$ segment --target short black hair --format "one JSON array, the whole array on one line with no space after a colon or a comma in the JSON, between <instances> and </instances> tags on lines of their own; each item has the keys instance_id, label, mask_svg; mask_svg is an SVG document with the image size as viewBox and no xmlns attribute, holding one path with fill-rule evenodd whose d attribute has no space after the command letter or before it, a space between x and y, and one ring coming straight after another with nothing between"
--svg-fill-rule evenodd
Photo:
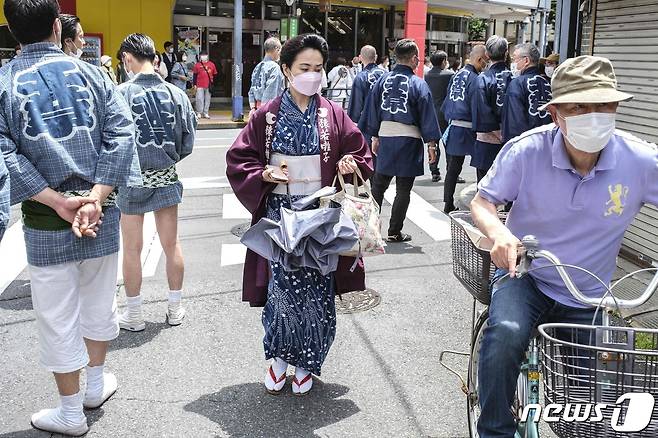
<instances>
[{"instance_id":1,"label":"short black hair","mask_svg":"<svg viewBox=\"0 0 658 438\"><path fill-rule=\"evenodd\" d=\"M122 43L119 50L119 54L129 53L139 61L148 61L153 62L156 54L155 47L153 40L146 35L139 33L134 33L127 36Z\"/></svg>"},{"instance_id":2,"label":"short black hair","mask_svg":"<svg viewBox=\"0 0 658 438\"><path fill-rule=\"evenodd\" d=\"M431 62L434 67L441 67L444 63L447 60L448 56L446 52L441 50L438 50L433 52L430 58Z\"/></svg>"},{"instance_id":3,"label":"short black hair","mask_svg":"<svg viewBox=\"0 0 658 438\"><path fill-rule=\"evenodd\" d=\"M283 46L280 53L280 64L281 66L285 65L291 68L298 54L305 49L313 49L318 50L321 54L325 65L328 58L328 44L324 38L316 34L302 34L287 40Z\"/></svg>"},{"instance_id":4,"label":"short black hair","mask_svg":"<svg viewBox=\"0 0 658 438\"><path fill-rule=\"evenodd\" d=\"M62 46L67 39L75 40L77 33L77 27L80 22L80 18L75 15L65 14L60 14L59 18L62 24L62 29L61 40Z\"/></svg>"},{"instance_id":5,"label":"short black hair","mask_svg":"<svg viewBox=\"0 0 658 438\"><path fill-rule=\"evenodd\" d=\"M58 0L4 0L4 13L11 32L14 37L20 44L25 45L44 41L52 35L53 31L53 24L58 17L60 12Z\"/></svg>"},{"instance_id":6,"label":"short black hair","mask_svg":"<svg viewBox=\"0 0 658 438\"><path fill-rule=\"evenodd\" d=\"M410 39L402 39L397 42L395 48L395 52L396 58L400 61L405 62L410 61L413 56L418 56L419 54L418 47L414 40Z\"/></svg>"},{"instance_id":7,"label":"short black hair","mask_svg":"<svg viewBox=\"0 0 658 438\"><path fill-rule=\"evenodd\" d=\"M170 41L166 41L164 44L164 48L166 49L171 46L173 46L173 43Z\"/></svg>"}]
</instances>

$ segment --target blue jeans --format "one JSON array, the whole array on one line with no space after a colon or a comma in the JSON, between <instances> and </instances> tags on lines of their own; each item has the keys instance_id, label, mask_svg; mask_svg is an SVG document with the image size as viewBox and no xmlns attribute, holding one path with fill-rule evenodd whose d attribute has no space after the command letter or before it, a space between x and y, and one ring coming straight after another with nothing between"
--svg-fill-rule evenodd
<instances>
[{"instance_id":1,"label":"blue jeans","mask_svg":"<svg viewBox=\"0 0 658 438\"><path fill-rule=\"evenodd\" d=\"M516 429L515 421L510 409L514 398L520 367L529 344L533 329L542 323L559 322L591 325L595 309L585 309L566 306L544 295L537 287L534 280L527 275L520 279L510 277L494 287L489 313L488 326L485 330L481 347L478 373L479 379L479 398L481 413L477 427L480 438L504 437L508 438L514 436ZM507 272L498 269L496 279Z\"/></svg>"}]
</instances>

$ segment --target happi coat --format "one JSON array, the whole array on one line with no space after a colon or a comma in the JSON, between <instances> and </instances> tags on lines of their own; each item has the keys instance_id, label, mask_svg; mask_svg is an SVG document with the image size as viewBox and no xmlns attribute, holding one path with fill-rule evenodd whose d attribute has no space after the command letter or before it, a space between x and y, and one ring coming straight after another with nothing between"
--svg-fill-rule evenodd
<instances>
[{"instance_id":1,"label":"happi coat","mask_svg":"<svg viewBox=\"0 0 658 438\"><path fill-rule=\"evenodd\" d=\"M442 106L442 111L445 117L451 124L446 146L446 153L450 155L459 156L464 156L473 154L476 135L472 129L474 98L477 92L478 78L479 74L473 65L468 64L452 76L448 88L448 92Z\"/></svg>"},{"instance_id":2,"label":"happi coat","mask_svg":"<svg viewBox=\"0 0 658 438\"><path fill-rule=\"evenodd\" d=\"M265 214L267 198L276 185L262 180L262 173L269 161L269 155L265 148L267 136L270 144L274 135L281 96L262 106L250 119L247 125L240 133L226 155L226 174L230 184L237 197L252 215L251 225L259 221ZM315 95L318 114L317 121L320 140L321 177L323 186L331 186L337 173L337 163L342 156L352 154L364 177L368 178L373 171L371 154L362 134L339 105L319 96ZM251 251L247 250L244 268L242 298L253 306L262 307L266 302L269 277L269 261ZM341 257L334 276L336 293L341 294L346 292L365 289L365 273L363 263L359 263L352 273L350 269L354 263L354 258Z\"/></svg>"},{"instance_id":3,"label":"happi coat","mask_svg":"<svg viewBox=\"0 0 658 438\"><path fill-rule=\"evenodd\" d=\"M0 155L0 240L1 240L8 225L10 217L10 183L9 174L3 159Z\"/></svg>"},{"instance_id":4,"label":"happi coat","mask_svg":"<svg viewBox=\"0 0 658 438\"><path fill-rule=\"evenodd\" d=\"M551 86L549 80L540 73L537 66L526 68L519 77L512 79L507 88L502 114L502 131L503 143L507 143L511 139L537 127L552 123L552 119L548 110L538 109L552 99Z\"/></svg>"},{"instance_id":5,"label":"happi coat","mask_svg":"<svg viewBox=\"0 0 658 438\"><path fill-rule=\"evenodd\" d=\"M118 205L124 214L142 214L179 204L182 200L183 187L177 176L175 164L192 153L196 133L197 119L189 99L184 91L163 79L157 74L148 74L140 73L131 80L118 86L117 89L126 99L135 123L135 141L142 173L143 185L139 187L124 187L119 190Z\"/></svg>"},{"instance_id":6,"label":"happi coat","mask_svg":"<svg viewBox=\"0 0 658 438\"><path fill-rule=\"evenodd\" d=\"M507 87L512 78L512 74L505 62L501 61L494 64L478 77L477 87L474 96L472 116L472 130L476 132L477 138L474 144L474 151L470 165L478 169L489 169L502 146L501 127L501 115Z\"/></svg>"},{"instance_id":7,"label":"happi coat","mask_svg":"<svg viewBox=\"0 0 658 438\"><path fill-rule=\"evenodd\" d=\"M408 66L399 64L390 72L382 76L371 90L359 126L364 133L370 136L379 138L379 148L377 154L377 165L376 172L384 175L406 177L422 176L424 172L424 143L439 140L441 135L430 89L426 82L415 75L414 71ZM386 125L395 127L384 134Z\"/></svg>"},{"instance_id":8,"label":"happi coat","mask_svg":"<svg viewBox=\"0 0 658 438\"><path fill-rule=\"evenodd\" d=\"M102 70L88 63L66 55L54 43L35 43L23 47L22 54L0 69L0 145L11 179L11 204L23 202L24 230L28 263L35 266L48 266L101 257L119 252L119 209L114 205L104 208L104 218L96 238L77 238L66 224L53 230L38 229L27 224L26 211L29 199L49 187L61 193L88 191L96 184L119 187L141 182L138 159L135 147L135 126L126 102L109 78Z\"/></svg>"},{"instance_id":9,"label":"happi coat","mask_svg":"<svg viewBox=\"0 0 658 438\"><path fill-rule=\"evenodd\" d=\"M352 121L358 123L365 106L366 100L373 86L386 71L375 63L371 63L357 74L353 82L351 96L348 108L348 114Z\"/></svg>"}]
</instances>

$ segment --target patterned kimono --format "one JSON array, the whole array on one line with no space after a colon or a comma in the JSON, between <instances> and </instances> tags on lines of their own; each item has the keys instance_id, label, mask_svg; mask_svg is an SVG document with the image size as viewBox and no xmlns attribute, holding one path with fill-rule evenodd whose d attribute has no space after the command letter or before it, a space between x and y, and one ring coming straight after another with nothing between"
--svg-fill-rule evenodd
<instances>
[{"instance_id":1,"label":"patterned kimono","mask_svg":"<svg viewBox=\"0 0 658 438\"><path fill-rule=\"evenodd\" d=\"M321 367L335 337L336 325L336 317L334 299L333 274L323 276L318 270L303 268L298 271L288 272L278 262L270 262L271 277L268 287L268 298L262 314L262 321L265 329L264 344L265 355L267 359L278 357L292 365L300 367L320 376ZM316 156L320 161L320 141L316 122L317 114L316 102L313 98L303 114L293 101L289 92L285 92L282 98L280 110L272 146L272 152L292 156ZM266 202L266 217L276 221L280 220L280 206L290 208L288 195L270 193ZM292 202L301 198L305 195L291 195Z\"/></svg>"},{"instance_id":2,"label":"patterned kimono","mask_svg":"<svg viewBox=\"0 0 658 438\"><path fill-rule=\"evenodd\" d=\"M136 129L135 140L142 172L143 185L139 187L126 187L120 189L117 203L122 213L134 215L158 210L178 204L182 201L183 185L178 179L175 165L192 152L197 124L197 120L187 95L177 87L164 81L158 74L138 74L133 80L120 85L117 89L126 98L134 119Z\"/></svg>"}]
</instances>

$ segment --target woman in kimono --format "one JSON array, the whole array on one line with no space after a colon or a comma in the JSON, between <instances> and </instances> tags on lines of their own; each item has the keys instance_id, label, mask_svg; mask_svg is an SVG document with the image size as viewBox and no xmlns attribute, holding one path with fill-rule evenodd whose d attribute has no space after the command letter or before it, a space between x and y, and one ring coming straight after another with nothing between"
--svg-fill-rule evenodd
<instances>
[{"instance_id":1,"label":"woman in kimono","mask_svg":"<svg viewBox=\"0 0 658 438\"><path fill-rule=\"evenodd\" d=\"M328 48L326 41L318 35L306 34L288 40L282 48L280 61L283 73L291 85L281 96L267 103L256 111L227 153L227 176L236 195L252 214L252 225L263 217L278 221L280 206L289 207L288 188L293 201L332 183L337 173L350 174L358 168L366 179L372 172L372 157L361 133L338 104L329 101L318 94L322 79L322 69L327 60ZM341 257L336 273L324 276L314 268L288 272L278 262L269 262L251 251L247 251L243 281L243 300L254 306L264 306L262 320L265 331L264 342L265 357L272 362L265 376L265 387L269 393L278 394L285 386L288 364L296 368L291 387L294 394L304 395L312 388L312 374L320 375L322 365L334 339L336 329L335 294L365 289L363 261L352 271L353 258ZM290 184L280 183L283 172Z\"/></svg>"}]
</instances>

